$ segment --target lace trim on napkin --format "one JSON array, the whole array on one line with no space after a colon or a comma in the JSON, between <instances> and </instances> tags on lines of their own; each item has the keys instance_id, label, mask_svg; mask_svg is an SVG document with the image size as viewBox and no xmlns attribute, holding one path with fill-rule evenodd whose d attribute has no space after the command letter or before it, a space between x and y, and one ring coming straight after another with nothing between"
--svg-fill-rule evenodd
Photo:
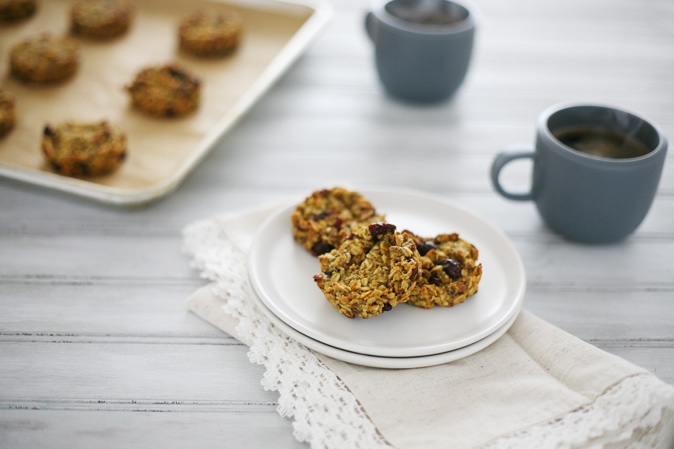
<instances>
[{"instance_id":1,"label":"lace trim on napkin","mask_svg":"<svg viewBox=\"0 0 674 449\"><path fill-rule=\"evenodd\" d=\"M300 441L310 442L312 448L392 448L379 432L346 385L307 348L277 330L249 298L253 293L248 280L246 256L227 236L217 220L204 220L188 226L184 232L184 249L192 258L192 265L201 271L202 276L217 282L215 294L227 300L225 311L240 321L236 329L240 338L250 344L249 358L251 362L264 365L266 370L261 383L265 389L279 392L279 415L293 419L294 436ZM631 376L611 388L594 402L554 420L536 425L510 435L502 436L483 445L481 449L597 448L668 449L667 431L661 431L665 421L672 423L672 404L674 400L674 389L650 374Z\"/></svg>"},{"instance_id":2,"label":"lace trim on napkin","mask_svg":"<svg viewBox=\"0 0 674 449\"><path fill-rule=\"evenodd\" d=\"M545 448L568 449L576 448L647 449L672 449L669 445L673 436L662 426L674 425L671 415L671 408L674 397L674 390L655 377L649 374L639 374L625 379L609 389L592 403L586 405L555 420L533 426L505 437L501 437L481 447L481 449L534 449Z\"/></svg>"},{"instance_id":3,"label":"lace trim on napkin","mask_svg":"<svg viewBox=\"0 0 674 449\"><path fill-rule=\"evenodd\" d=\"M202 276L217 282L215 294L227 300L225 311L239 321L236 330L240 338L250 343L249 358L251 362L264 365L266 370L261 383L265 389L279 392L278 412L281 416L293 418L294 435L298 440L310 443L312 448L335 448L339 447L359 449L372 448L391 449L345 384L307 348L279 331L272 324L249 298L253 293L249 284L245 255L228 239L217 221L200 221L185 229L185 251L193 257L192 265L201 271Z\"/></svg>"}]
</instances>

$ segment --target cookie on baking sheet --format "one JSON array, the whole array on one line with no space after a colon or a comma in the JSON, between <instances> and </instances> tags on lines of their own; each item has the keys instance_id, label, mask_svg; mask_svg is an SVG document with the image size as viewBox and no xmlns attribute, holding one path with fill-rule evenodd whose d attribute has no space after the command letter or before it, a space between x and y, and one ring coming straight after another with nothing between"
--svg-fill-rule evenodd
<instances>
[{"instance_id":1,"label":"cookie on baking sheet","mask_svg":"<svg viewBox=\"0 0 674 449\"><path fill-rule=\"evenodd\" d=\"M133 13L133 9L130 3L126 0L78 0L73 5L71 11L71 32L75 35L96 39L106 39L116 37L125 33L128 29L130 25Z\"/></svg>"},{"instance_id":2,"label":"cookie on baking sheet","mask_svg":"<svg viewBox=\"0 0 674 449\"><path fill-rule=\"evenodd\" d=\"M11 73L17 78L27 83L47 84L63 81L73 76L78 69L80 57L80 48L78 43L70 37L59 37L48 34L43 34L39 36L29 38L15 45L10 52L10 59Z\"/></svg>"},{"instance_id":3,"label":"cookie on baking sheet","mask_svg":"<svg viewBox=\"0 0 674 449\"><path fill-rule=\"evenodd\" d=\"M108 174L116 170L125 159L127 150L127 139L125 134L105 121L95 123L81 123L69 122L56 126L46 125L43 132L42 143L42 149L51 167L57 172L67 176L92 177Z\"/></svg>"},{"instance_id":4,"label":"cookie on baking sheet","mask_svg":"<svg viewBox=\"0 0 674 449\"><path fill-rule=\"evenodd\" d=\"M243 25L242 17L237 12L212 9L195 11L181 22L179 28L179 40L181 48L195 55L203 57L220 57L230 54L238 46Z\"/></svg>"},{"instance_id":5,"label":"cookie on baking sheet","mask_svg":"<svg viewBox=\"0 0 674 449\"><path fill-rule=\"evenodd\" d=\"M407 303L418 307L431 308L436 305L443 306L451 306L462 302L477 292L482 273L482 265L477 263L479 253L477 248L470 243L460 238L457 233L451 234L441 234L433 238L413 237L421 257L421 275Z\"/></svg>"},{"instance_id":6,"label":"cookie on baking sheet","mask_svg":"<svg viewBox=\"0 0 674 449\"><path fill-rule=\"evenodd\" d=\"M134 106L151 115L163 117L178 117L192 113L199 107L201 81L185 69L175 64L170 64L164 66L147 68L138 73L132 84L126 87L130 95Z\"/></svg>"},{"instance_id":7,"label":"cookie on baking sheet","mask_svg":"<svg viewBox=\"0 0 674 449\"><path fill-rule=\"evenodd\" d=\"M388 223L374 223L359 227L338 248L319 256L322 273L314 276L314 280L329 302L342 314L349 318L355 317L370 318L389 310L398 304L406 302L419 277L421 262L419 254L411 234L405 231L401 233L395 231L396 227Z\"/></svg>"},{"instance_id":8,"label":"cookie on baking sheet","mask_svg":"<svg viewBox=\"0 0 674 449\"><path fill-rule=\"evenodd\" d=\"M10 93L1 89L0 90L0 138L3 137L11 131L14 127L16 118L15 115L15 97Z\"/></svg>"},{"instance_id":9,"label":"cookie on baking sheet","mask_svg":"<svg viewBox=\"0 0 674 449\"><path fill-rule=\"evenodd\" d=\"M35 13L37 6L35 0L0 0L0 25L10 24L22 21L30 17Z\"/></svg>"},{"instance_id":10,"label":"cookie on baking sheet","mask_svg":"<svg viewBox=\"0 0 674 449\"><path fill-rule=\"evenodd\" d=\"M317 256L330 251L340 245L344 238L350 234L354 228L363 225L385 220L384 215L378 215L371 203L359 193L350 191L340 187L316 191L297 206L291 217L294 239L311 253Z\"/></svg>"}]
</instances>

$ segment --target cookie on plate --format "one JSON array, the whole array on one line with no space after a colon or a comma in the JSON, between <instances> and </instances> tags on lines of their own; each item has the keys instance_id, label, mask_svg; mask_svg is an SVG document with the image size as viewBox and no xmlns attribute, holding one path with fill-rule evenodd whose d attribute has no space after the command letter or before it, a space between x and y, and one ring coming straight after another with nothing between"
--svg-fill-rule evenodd
<instances>
[{"instance_id":1,"label":"cookie on plate","mask_svg":"<svg viewBox=\"0 0 674 449\"><path fill-rule=\"evenodd\" d=\"M185 69L175 64L170 64L164 66L147 68L138 73L131 85L125 87L131 97L134 106L151 115L162 117L178 117L193 113L199 106L201 81Z\"/></svg>"},{"instance_id":2,"label":"cookie on plate","mask_svg":"<svg viewBox=\"0 0 674 449\"><path fill-rule=\"evenodd\" d=\"M37 5L35 0L0 0L0 25L16 23L31 17L35 13Z\"/></svg>"},{"instance_id":3,"label":"cookie on plate","mask_svg":"<svg viewBox=\"0 0 674 449\"><path fill-rule=\"evenodd\" d=\"M463 302L477 292L482 273L482 265L477 262L479 254L478 249L470 243L460 238L457 233L451 234L440 234L433 238L413 237L421 257L421 275L415 287L411 293L408 303L417 307L430 308L436 306L452 306Z\"/></svg>"},{"instance_id":4,"label":"cookie on plate","mask_svg":"<svg viewBox=\"0 0 674 449\"><path fill-rule=\"evenodd\" d=\"M44 34L39 36L30 38L16 44L10 51L10 59L11 73L17 78L27 83L46 84L60 82L72 77L78 69L80 57L80 48L77 42L69 37L58 37L48 34Z\"/></svg>"},{"instance_id":5,"label":"cookie on plate","mask_svg":"<svg viewBox=\"0 0 674 449\"><path fill-rule=\"evenodd\" d=\"M388 223L374 223L356 229L339 247L319 257L322 273L314 276L314 280L329 302L342 314L349 318L360 317L369 318L390 310L398 304L406 302L420 275L421 260L412 236L407 231L400 233L395 231L396 227Z\"/></svg>"},{"instance_id":6,"label":"cookie on plate","mask_svg":"<svg viewBox=\"0 0 674 449\"><path fill-rule=\"evenodd\" d=\"M385 220L384 215L378 215L370 202L357 192L350 191L340 187L316 191L297 206L291 217L294 239L312 254L317 256L330 251L339 246L346 236L350 235L355 228L361 225Z\"/></svg>"},{"instance_id":7,"label":"cookie on plate","mask_svg":"<svg viewBox=\"0 0 674 449\"><path fill-rule=\"evenodd\" d=\"M125 33L128 29L130 25L133 13L132 5L126 0L78 0L73 5L71 11L71 32L75 35L96 39L107 39L119 36Z\"/></svg>"},{"instance_id":8,"label":"cookie on plate","mask_svg":"<svg viewBox=\"0 0 674 449\"><path fill-rule=\"evenodd\" d=\"M179 27L179 37L180 47L188 52L201 57L220 57L230 54L238 46L243 25L242 17L237 12L212 9L207 9L194 12L183 20Z\"/></svg>"},{"instance_id":9,"label":"cookie on plate","mask_svg":"<svg viewBox=\"0 0 674 449\"><path fill-rule=\"evenodd\" d=\"M125 134L105 121L95 123L81 123L69 122L56 126L46 125L43 132L42 149L51 167L57 172L66 176L93 177L108 174L116 170L125 159L127 150L127 139Z\"/></svg>"},{"instance_id":10,"label":"cookie on plate","mask_svg":"<svg viewBox=\"0 0 674 449\"><path fill-rule=\"evenodd\" d=\"M15 117L15 97L10 93L1 89L0 90L0 138L3 137L11 131L14 127L16 118Z\"/></svg>"}]
</instances>

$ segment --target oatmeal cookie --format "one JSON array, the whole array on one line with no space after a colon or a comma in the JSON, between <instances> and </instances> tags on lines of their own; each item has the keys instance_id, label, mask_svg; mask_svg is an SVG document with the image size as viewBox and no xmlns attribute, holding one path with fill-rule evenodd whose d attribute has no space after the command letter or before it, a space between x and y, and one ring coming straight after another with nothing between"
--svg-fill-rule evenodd
<instances>
[{"instance_id":1,"label":"oatmeal cookie","mask_svg":"<svg viewBox=\"0 0 674 449\"><path fill-rule=\"evenodd\" d=\"M36 10L36 0L0 0L0 25L5 24L10 24L24 20L32 16Z\"/></svg>"},{"instance_id":2,"label":"oatmeal cookie","mask_svg":"<svg viewBox=\"0 0 674 449\"><path fill-rule=\"evenodd\" d=\"M233 11L222 11L213 9L197 11L184 19L179 26L179 39L181 48L195 55L205 57L220 57L229 54L237 47L240 37L243 24L241 16Z\"/></svg>"},{"instance_id":3,"label":"oatmeal cookie","mask_svg":"<svg viewBox=\"0 0 674 449\"><path fill-rule=\"evenodd\" d=\"M15 45L10 52L10 61L11 71L13 75L24 82L44 84L60 82L73 76L79 66L80 54L80 47L74 39L67 37L56 37L49 34L44 34L23 41Z\"/></svg>"},{"instance_id":4,"label":"oatmeal cookie","mask_svg":"<svg viewBox=\"0 0 674 449\"><path fill-rule=\"evenodd\" d=\"M74 123L70 122L57 126L48 125L44 127L42 142L42 149L49 163L54 170L64 175L90 177L105 175L117 169L125 159L127 148L127 138L121 131L104 121L97 123Z\"/></svg>"},{"instance_id":5,"label":"oatmeal cookie","mask_svg":"<svg viewBox=\"0 0 674 449\"><path fill-rule=\"evenodd\" d=\"M346 317L353 318L357 315L363 318L369 318L380 314L401 303L406 302L420 275L421 260L411 234L395 232L396 226L386 223L374 223L368 226L363 225L355 230L339 247L319 257L322 273L314 276L314 280L332 305Z\"/></svg>"},{"instance_id":6,"label":"oatmeal cookie","mask_svg":"<svg viewBox=\"0 0 674 449\"><path fill-rule=\"evenodd\" d=\"M200 97L200 80L175 63L164 66L147 68L138 73L134 81L125 89L130 93L133 105L151 115L165 117L178 117L192 113L198 108Z\"/></svg>"},{"instance_id":7,"label":"oatmeal cookie","mask_svg":"<svg viewBox=\"0 0 674 449\"><path fill-rule=\"evenodd\" d=\"M73 4L71 11L71 30L72 34L96 39L107 39L122 35L127 31L130 25L133 12L131 5L127 0L79 0Z\"/></svg>"},{"instance_id":8,"label":"oatmeal cookie","mask_svg":"<svg viewBox=\"0 0 674 449\"><path fill-rule=\"evenodd\" d=\"M408 303L418 307L431 308L436 305L443 306L451 306L462 302L477 292L482 273L482 267L477 261L479 253L476 247L470 243L460 238L457 233L451 234L441 234L433 238L413 237L421 257L421 276L411 294Z\"/></svg>"},{"instance_id":9,"label":"oatmeal cookie","mask_svg":"<svg viewBox=\"0 0 674 449\"><path fill-rule=\"evenodd\" d=\"M378 215L371 203L359 193L350 191L340 187L315 191L299 205L291 216L294 239L310 252L317 256L338 247L346 236L350 235L353 229L361 225L385 220L384 215Z\"/></svg>"},{"instance_id":10,"label":"oatmeal cookie","mask_svg":"<svg viewBox=\"0 0 674 449\"><path fill-rule=\"evenodd\" d=\"M6 91L0 89L0 137L2 137L9 133L14 128L15 122L15 100L13 95Z\"/></svg>"}]
</instances>

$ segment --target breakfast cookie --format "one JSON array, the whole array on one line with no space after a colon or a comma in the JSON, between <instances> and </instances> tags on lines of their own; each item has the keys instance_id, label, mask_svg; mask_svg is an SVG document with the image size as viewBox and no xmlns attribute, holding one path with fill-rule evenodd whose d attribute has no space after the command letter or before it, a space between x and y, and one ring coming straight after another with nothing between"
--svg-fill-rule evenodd
<instances>
[{"instance_id":1,"label":"breakfast cookie","mask_svg":"<svg viewBox=\"0 0 674 449\"><path fill-rule=\"evenodd\" d=\"M457 233L451 234L441 234L433 238L424 238L417 236L413 236L417 249L421 256L421 275L415 287L411 293L408 303L418 307L431 308L436 305L443 306L451 306L462 302L477 292L482 273L482 265L477 263L479 253L476 247L470 243L460 238Z\"/></svg>"},{"instance_id":2,"label":"breakfast cookie","mask_svg":"<svg viewBox=\"0 0 674 449\"><path fill-rule=\"evenodd\" d=\"M199 105L200 95L200 80L189 73L183 68L175 64L170 64L165 66L146 68L140 72L130 86L125 87L131 96L132 102L136 107L151 115L165 117L175 117L187 115L195 111Z\"/></svg>"},{"instance_id":3,"label":"breakfast cookie","mask_svg":"<svg viewBox=\"0 0 674 449\"><path fill-rule=\"evenodd\" d=\"M338 247L345 237L351 234L352 230L359 225L372 223L384 220L384 215L377 215L373 205L359 193L350 191L340 187L316 191L297 206L291 217L294 239L310 252L317 256Z\"/></svg>"},{"instance_id":4,"label":"breakfast cookie","mask_svg":"<svg viewBox=\"0 0 674 449\"><path fill-rule=\"evenodd\" d=\"M332 305L341 313L351 319L357 315L363 318L373 317L391 309L399 303L406 302L419 277L421 262L412 235L405 231L401 233L395 231L395 225L384 223L375 223L358 227L338 248L319 256L322 274L314 276L314 280Z\"/></svg>"},{"instance_id":5,"label":"breakfast cookie","mask_svg":"<svg viewBox=\"0 0 674 449\"><path fill-rule=\"evenodd\" d=\"M133 13L132 5L126 0L78 0L74 4L71 10L71 32L75 35L87 37L95 39L106 39L118 36L123 34L128 30Z\"/></svg>"},{"instance_id":6,"label":"breakfast cookie","mask_svg":"<svg viewBox=\"0 0 674 449\"><path fill-rule=\"evenodd\" d=\"M9 133L14 128L15 122L15 100L13 95L6 91L0 89L0 137L2 137Z\"/></svg>"},{"instance_id":7,"label":"breakfast cookie","mask_svg":"<svg viewBox=\"0 0 674 449\"><path fill-rule=\"evenodd\" d=\"M23 41L17 44L11 49L10 56L11 71L14 76L25 82L43 84L60 82L73 76L79 66L80 50L78 43L74 39L67 37L56 37L49 34L44 34Z\"/></svg>"},{"instance_id":8,"label":"breakfast cookie","mask_svg":"<svg viewBox=\"0 0 674 449\"><path fill-rule=\"evenodd\" d=\"M15 23L26 19L30 17L36 12L36 0L0 0L0 25Z\"/></svg>"},{"instance_id":9,"label":"breakfast cookie","mask_svg":"<svg viewBox=\"0 0 674 449\"><path fill-rule=\"evenodd\" d=\"M232 52L237 46L240 38L243 22L241 16L233 11L223 11L213 9L197 11L185 18L179 26L179 39L181 48L195 55L205 57L217 57L224 56Z\"/></svg>"},{"instance_id":10,"label":"breakfast cookie","mask_svg":"<svg viewBox=\"0 0 674 449\"><path fill-rule=\"evenodd\" d=\"M70 122L57 126L48 125L44 127L42 142L42 149L49 163L54 170L64 175L73 176L91 177L104 175L112 172L120 166L126 157L127 145L127 138L121 131L103 121L96 123L76 123Z\"/></svg>"}]
</instances>

